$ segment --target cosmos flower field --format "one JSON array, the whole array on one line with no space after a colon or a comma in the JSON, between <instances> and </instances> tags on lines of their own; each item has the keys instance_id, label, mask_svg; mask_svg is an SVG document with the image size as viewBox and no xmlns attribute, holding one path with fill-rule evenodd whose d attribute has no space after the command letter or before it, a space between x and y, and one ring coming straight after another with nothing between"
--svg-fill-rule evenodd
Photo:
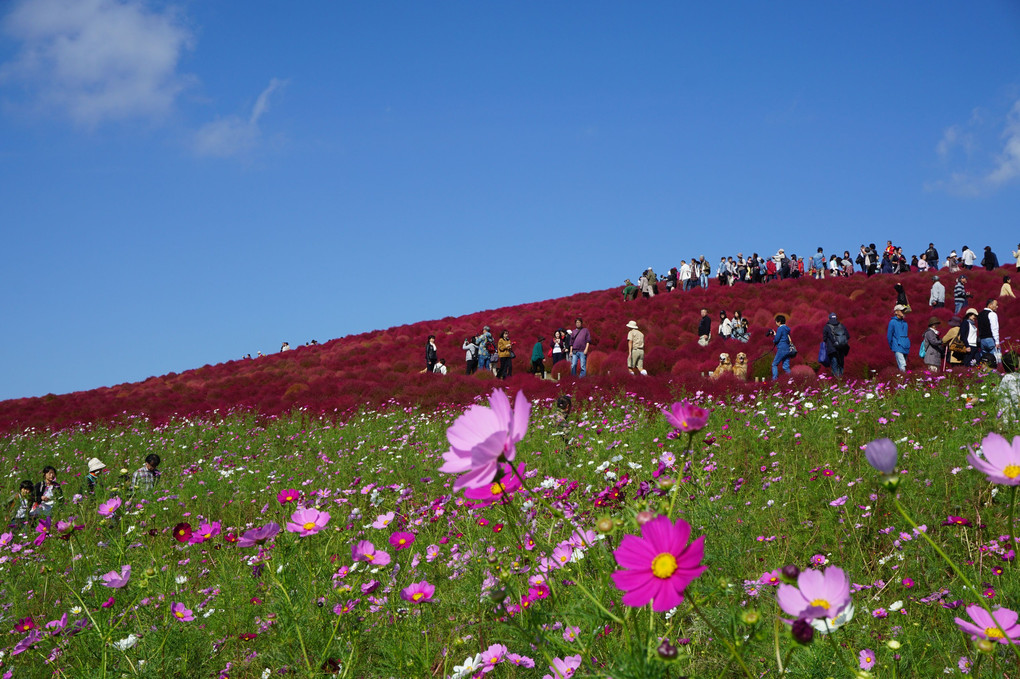
<instances>
[{"instance_id":1,"label":"cosmos flower field","mask_svg":"<svg viewBox=\"0 0 1020 679\"><path fill-rule=\"evenodd\" d=\"M697 391L658 401L634 391L593 389L564 421L552 398L496 390L469 406L383 407L337 421L300 412L268 418L238 413L220 417L6 434L0 443L5 492L51 463L66 495L51 519L3 529L0 541L0 677L551 677L790 677L1011 676L1018 664L1018 592L1010 522L1020 467L1020 442L996 415L995 375L915 376L904 381L818 382L721 395ZM133 471L153 451L163 457L163 477L153 493L132 493L119 469ZM112 470L91 498L81 476L90 457L99 457Z\"/></svg>"}]
</instances>

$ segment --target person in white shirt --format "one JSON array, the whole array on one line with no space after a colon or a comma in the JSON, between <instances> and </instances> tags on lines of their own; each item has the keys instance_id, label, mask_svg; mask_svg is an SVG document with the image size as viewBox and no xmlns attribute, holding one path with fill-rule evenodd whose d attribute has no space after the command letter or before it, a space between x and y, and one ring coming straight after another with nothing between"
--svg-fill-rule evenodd
<instances>
[{"instance_id":1,"label":"person in white shirt","mask_svg":"<svg viewBox=\"0 0 1020 679\"><path fill-rule=\"evenodd\" d=\"M966 244L961 251L961 257L964 268L973 269L974 262L977 260L977 256Z\"/></svg>"},{"instance_id":2,"label":"person in white shirt","mask_svg":"<svg viewBox=\"0 0 1020 679\"><path fill-rule=\"evenodd\" d=\"M729 339L732 333L732 322L727 316L725 311L720 311L719 335L724 339Z\"/></svg>"}]
</instances>

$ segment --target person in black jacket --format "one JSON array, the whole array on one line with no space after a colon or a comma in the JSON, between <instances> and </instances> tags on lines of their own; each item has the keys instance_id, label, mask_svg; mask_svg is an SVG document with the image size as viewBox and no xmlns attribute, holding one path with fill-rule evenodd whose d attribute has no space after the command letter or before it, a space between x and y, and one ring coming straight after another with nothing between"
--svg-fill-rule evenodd
<instances>
[{"instance_id":1,"label":"person in black jacket","mask_svg":"<svg viewBox=\"0 0 1020 679\"><path fill-rule=\"evenodd\" d=\"M425 358L426 368L421 372L428 373L432 373L438 360L437 348L435 335L429 335L427 341L425 349Z\"/></svg>"},{"instance_id":2,"label":"person in black jacket","mask_svg":"<svg viewBox=\"0 0 1020 679\"><path fill-rule=\"evenodd\" d=\"M836 313L830 313L827 324L823 327L823 335L822 339L825 344L830 368L834 377L840 378L843 374L845 358L849 351L849 334L845 326L839 321Z\"/></svg>"},{"instance_id":3,"label":"person in black jacket","mask_svg":"<svg viewBox=\"0 0 1020 679\"><path fill-rule=\"evenodd\" d=\"M701 319L699 323L698 330L699 339L698 342L700 346L706 346L709 342L711 334L711 320L708 314L708 310L703 308L701 311Z\"/></svg>"},{"instance_id":4,"label":"person in black jacket","mask_svg":"<svg viewBox=\"0 0 1020 679\"><path fill-rule=\"evenodd\" d=\"M940 260L938 252L933 243L929 243L929 245L923 256L931 269L936 270L940 267Z\"/></svg>"},{"instance_id":5,"label":"person in black jacket","mask_svg":"<svg viewBox=\"0 0 1020 679\"><path fill-rule=\"evenodd\" d=\"M997 257L990 247L991 246L985 246L984 253L981 264L988 272L998 268L999 264Z\"/></svg>"}]
</instances>

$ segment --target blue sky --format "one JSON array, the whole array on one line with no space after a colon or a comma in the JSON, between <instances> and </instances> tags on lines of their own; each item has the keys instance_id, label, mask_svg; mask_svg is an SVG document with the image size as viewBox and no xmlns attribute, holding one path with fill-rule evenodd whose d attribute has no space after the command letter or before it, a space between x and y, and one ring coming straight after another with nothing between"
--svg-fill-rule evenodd
<instances>
[{"instance_id":1,"label":"blue sky","mask_svg":"<svg viewBox=\"0 0 1020 679\"><path fill-rule=\"evenodd\" d=\"M0 4L0 210L5 256L0 272L0 398L62 393L137 380L306 342L614 286L650 265L662 271L695 253L716 262L721 255L847 249L892 238L913 255L933 240L942 249L991 245L1005 262L1020 236L1020 7L1010 2L788 3L301 2L36 0Z\"/></svg>"}]
</instances>

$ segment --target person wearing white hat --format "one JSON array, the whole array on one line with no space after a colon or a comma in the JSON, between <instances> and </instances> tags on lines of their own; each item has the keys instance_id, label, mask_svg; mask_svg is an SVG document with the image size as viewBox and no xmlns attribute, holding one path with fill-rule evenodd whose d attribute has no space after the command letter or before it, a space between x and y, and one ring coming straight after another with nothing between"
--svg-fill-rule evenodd
<instances>
[{"instance_id":1,"label":"person wearing white hat","mask_svg":"<svg viewBox=\"0 0 1020 679\"><path fill-rule=\"evenodd\" d=\"M896 304L893 309L893 316L890 320L887 330L887 339L890 349L894 354L897 366L900 372L906 372L906 357L909 352L910 344L907 322L904 317L905 306L901 304Z\"/></svg>"},{"instance_id":2,"label":"person wearing white hat","mask_svg":"<svg viewBox=\"0 0 1020 679\"><path fill-rule=\"evenodd\" d=\"M97 458L90 458L87 463L88 470L87 481L87 490L89 494L94 494L100 475L106 471L106 464Z\"/></svg>"},{"instance_id":3,"label":"person wearing white hat","mask_svg":"<svg viewBox=\"0 0 1020 679\"><path fill-rule=\"evenodd\" d=\"M628 349L628 370L633 375L636 369L642 375L648 375L644 368L645 340L644 334L640 331L636 322L632 320L625 326L630 329L627 335Z\"/></svg>"}]
</instances>

